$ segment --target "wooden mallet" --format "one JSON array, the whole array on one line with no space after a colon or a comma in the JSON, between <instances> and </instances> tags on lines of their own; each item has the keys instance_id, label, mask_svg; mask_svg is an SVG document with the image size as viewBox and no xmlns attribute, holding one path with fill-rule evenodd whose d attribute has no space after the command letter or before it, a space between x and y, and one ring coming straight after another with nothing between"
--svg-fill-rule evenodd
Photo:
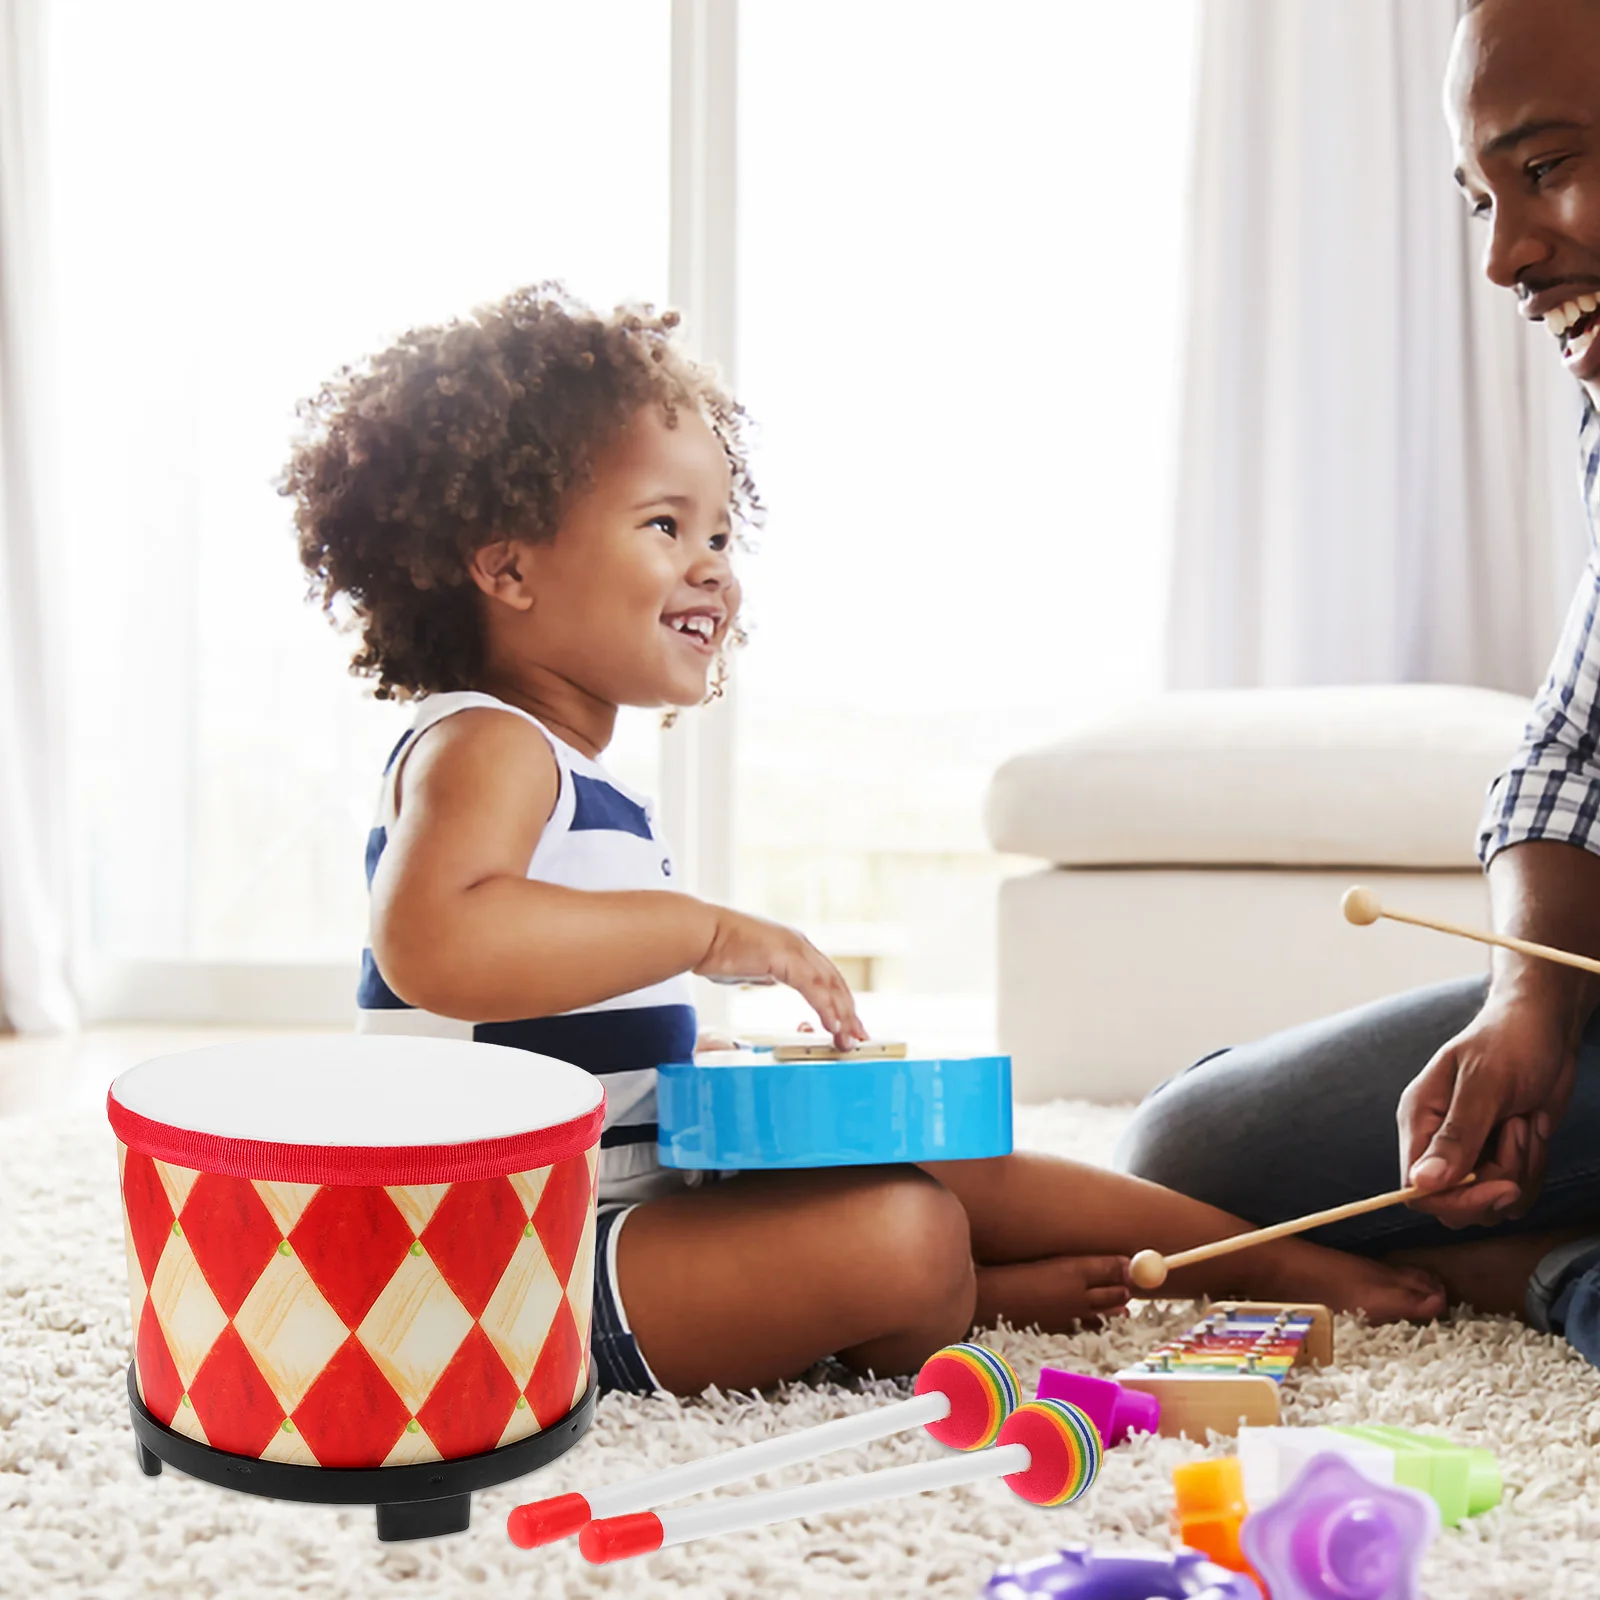
<instances>
[{"instance_id":1,"label":"wooden mallet","mask_svg":"<svg viewBox=\"0 0 1600 1600\"><path fill-rule=\"evenodd\" d=\"M1130 1261L1129 1276L1134 1286L1145 1291L1159 1288L1173 1270L1270 1242L1321 1226L1411 1200L1427 1192L1417 1186L1408 1186L1391 1192L1338 1206L1167 1256L1155 1250L1141 1250ZM1475 1182L1475 1174L1468 1174L1455 1188Z\"/></svg>"},{"instance_id":2,"label":"wooden mallet","mask_svg":"<svg viewBox=\"0 0 1600 1600\"><path fill-rule=\"evenodd\" d=\"M1359 926L1368 926L1382 918L1425 928L1565 965L1594 974L1600 974L1600 961L1535 942L1386 908L1374 892L1364 887L1356 886L1347 891L1341 903L1346 921Z\"/></svg>"},{"instance_id":3,"label":"wooden mallet","mask_svg":"<svg viewBox=\"0 0 1600 1600\"><path fill-rule=\"evenodd\" d=\"M1413 1199L1426 1191L1410 1186L1165 1257L1154 1249L1138 1252L1130 1262L1129 1276L1135 1287L1146 1290L1158 1288L1175 1269ZM1372 890L1355 885L1342 898L1342 911L1348 922L1363 927L1385 918L1512 950L1600 975L1600 961L1534 942L1386 908ZM1470 1174L1453 1187L1463 1187L1475 1181L1475 1174Z\"/></svg>"}]
</instances>

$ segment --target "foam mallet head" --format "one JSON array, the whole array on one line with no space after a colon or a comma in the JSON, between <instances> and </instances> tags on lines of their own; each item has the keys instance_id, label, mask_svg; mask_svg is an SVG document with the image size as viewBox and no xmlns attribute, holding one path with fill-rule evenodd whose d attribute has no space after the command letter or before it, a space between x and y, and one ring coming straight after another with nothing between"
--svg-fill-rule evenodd
<instances>
[{"instance_id":1,"label":"foam mallet head","mask_svg":"<svg viewBox=\"0 0 1600 1600\"><path fill-rule=\"evenodd\" d=\"M592 1520L628 1515L922 1425L942 1445L967 1452L993 1445L1002 1425L1022 1401L1018 1377L1005 1359L982 1345L965 1341L937 1351L920 1369L913 1398L588 1492L566 1494L518 1506L508 1515L507 1532L513 1543L524 1549L549 1544L577 1533Z\"/></svg>"},{"instance_id":2,"label":"foam mallet head","mask_svg":"<svg viewBox=\"0 0 1600 1600\"><path fill-rule=\"evenodd\" d=\"M924 1424L926 1431L940 1444L963 1451L982 1449L994 1444L1004 1424L1022 1402L1020 1381L1003 1357L981 1345L965 1341L939 1350L922 1366L915 1384L915 1394L943 1393L950 1403L947 1415Z\"/></svg>"},{"instance_id":3,"label":"foam mallet head","mask_svg":"<svg viewBox=\"0 0 1600 1600\"><path fill-rule=\"evenodd\" d=\"M795 1488L593 1521L581 1531L579 1545L584 1558L595 1565L627 1558L691 1541L999 1477L1020 1497L1038 1506L1059 1507L1080 1498L1096 1480L1102 1463L1102 1443L1093 1422L1079 1407L1057 1400L1036 1400L1020 1405L1002 1425L995 1447L905 1467L811 1483Z\"/></svg>"}]
</instances>

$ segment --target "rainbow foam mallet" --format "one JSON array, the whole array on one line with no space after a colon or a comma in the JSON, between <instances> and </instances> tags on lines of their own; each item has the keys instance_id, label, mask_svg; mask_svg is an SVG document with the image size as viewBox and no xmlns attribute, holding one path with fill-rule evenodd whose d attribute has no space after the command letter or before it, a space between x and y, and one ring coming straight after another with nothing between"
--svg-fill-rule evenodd
<instances>
[{"instance_id":1,"label":"rainbow foam mallet","mask_svg":"<svg viewBox=\"0 0 1600 1600\"><path fill-rule=\"evenodd\" d=\"M981 1345L964 1341L936 1352L920 1369L913 1398L582 1494L572 1493L518 1506L508 1515L507 1530L513 1542L524 1549L551 1543L577 1533L593 1520L645 1511L672 1501L921 1426L939 1443L965 1452L993 1445L1003 1424L1021 1402L1021 1387L1014 1371L1001 1356Z\"/></svg>"},{"instance_id":2,"label":"rainbow foam mallet","mask_svg":"<svg viewBox=\"0 0 1600 1600\"><path fill-rule=\"evenodd\" d=\"M879 1501L1001 1477L1017 1495L1039 1506L1061 1506L1076 1500L1092 1485L1100 1470L1103 1449L1097 1427L1079 1407L1057 1400L1036 1400L1020 1405L1001 1425L996 1446L953 1457L689 1507L673 1507L592 1521L579 1534L580 1553L593 1564L615 1561L703 1538L757 1528L776 1522L853 1508Z\"/></svg>"}]
</instances>

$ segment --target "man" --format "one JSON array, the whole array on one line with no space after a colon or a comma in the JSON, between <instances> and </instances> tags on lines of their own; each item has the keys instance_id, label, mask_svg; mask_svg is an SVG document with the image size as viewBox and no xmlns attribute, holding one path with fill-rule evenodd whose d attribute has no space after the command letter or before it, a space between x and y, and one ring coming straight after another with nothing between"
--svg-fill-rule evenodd
<instances>
[{"instance_id":1,"label":"man","mask_svg":"<svg viewBox=\"0 0 1600 1600\"><path fill-rule=\"evenodd\" d=\"M1325 1242L1433 1268L1453 1294L1486 1310L1522 1310L1536 1326L1562 1333L1594 1363L1600 1357L1600 980L1565 967L1496 950L1489 979L1443 984L1208 1058L1147 1100L1119 1153L1126 1168L1246 1216L1276 1220L1389 1187L1390 1113L1398 1111L1402 1179L1430 1191L1411 1211L1386 1211L1316 1235ZM1459 23L1444 87L1461 192L1485 231L1483 270L1558 339L1562 361L1585 391L1579 467L1594 540L1600 540L1600 18L1600 0L1478 0ZM1479 841L1499 931L1600 958L1600 547L1594 546L1523 745L1490 793Z\"/></svg>"}]
</instances>

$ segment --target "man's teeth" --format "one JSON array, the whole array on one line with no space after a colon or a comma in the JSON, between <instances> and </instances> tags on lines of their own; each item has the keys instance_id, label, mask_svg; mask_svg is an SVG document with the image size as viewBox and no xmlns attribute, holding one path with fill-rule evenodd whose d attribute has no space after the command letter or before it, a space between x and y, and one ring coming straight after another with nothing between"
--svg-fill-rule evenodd
<instances>
[{"instance_id":1,"label":"man's teeth","mask_svg":"<svg viewBox=\"0 0 1600 1600\"><path fill-rule=\"evenodd\" d=\"M1565 346L1564 355L1568 361L1580 359L1588 350L1600 333L1600 323L1594 323L1578 334Z\"/></svg>"},{"instance_id":2,"label":"man's teeth","mask_svg":"<svg viewBox=\"0 0 1600 1600\"><path fill-rule=\"evenodd\" d=\"M1582 295L1545 314L1545 320L1553 335L1560 338L1566 330L1582 317L1600 309L1600 299L1593 295Z\"/></svg>"}]
</instances>

